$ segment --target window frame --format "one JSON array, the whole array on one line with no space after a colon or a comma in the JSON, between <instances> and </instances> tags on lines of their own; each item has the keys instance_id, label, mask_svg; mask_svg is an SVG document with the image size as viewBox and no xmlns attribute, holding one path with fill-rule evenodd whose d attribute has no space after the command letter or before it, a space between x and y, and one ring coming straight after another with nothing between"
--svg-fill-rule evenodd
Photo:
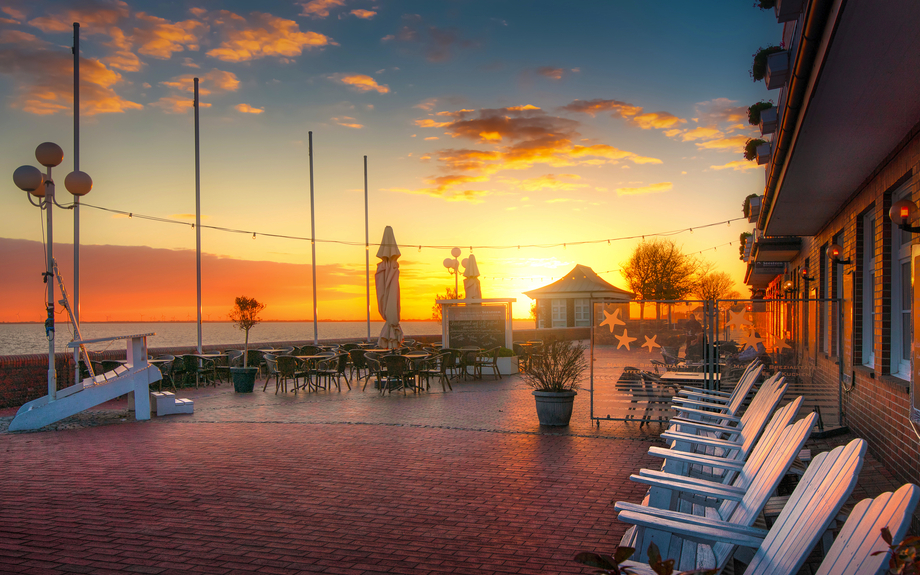
<instances>
[{"instance_id":1,"label":"window frame","mask_svg":"<svg viewBox=\"0 0 920 575\"><path fill-rule=\"evenodd\" d=\"M912 302L913 296L911 270L912 233L901 230L897 225L891 225L891 234L888 239L891 243L890 258L891 279L890 283L891 295L889 317L889 329L890 355L888 373L903 380L910 380L911 376ZM911 188L906 182L891 193L891 203L903 199L911 199ZM904 284L907 280L906 293ZM904 266L908 269L905 275Z\"/></svg>"},{"instance_id":2,"label":"window frame","mask_svg":"<svg viewBox=\"0 0 920 575\"><path fill-rule=\"evenodd\" d=\"M862 325L862 344L860 364L874 369L875 363L875 323L876 318L875 297L876 262L875 230L877 225L876 212L874 207L861 216L863 225L861 242L863 246L862 271L862 311L861 315Z\"/></svg>"}]
</instances>

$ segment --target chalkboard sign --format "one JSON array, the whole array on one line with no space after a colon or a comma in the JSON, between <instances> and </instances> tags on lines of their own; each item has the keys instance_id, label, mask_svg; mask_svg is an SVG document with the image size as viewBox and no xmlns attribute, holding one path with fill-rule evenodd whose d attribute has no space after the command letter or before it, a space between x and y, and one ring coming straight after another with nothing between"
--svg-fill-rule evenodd
<instances>
[{"instance_id":1,"label":"chalkboard sign","mask_svg":"<svg viewBox=\"0 0 920 575\"><path fill-rule=\"evenodd\" d=\"M448 345L452 348L458 348L466 346L475 346L485 349L489 349L505 345L505 306L465 306L465 307L448 307Z\"/></svg>"}]
</instances>

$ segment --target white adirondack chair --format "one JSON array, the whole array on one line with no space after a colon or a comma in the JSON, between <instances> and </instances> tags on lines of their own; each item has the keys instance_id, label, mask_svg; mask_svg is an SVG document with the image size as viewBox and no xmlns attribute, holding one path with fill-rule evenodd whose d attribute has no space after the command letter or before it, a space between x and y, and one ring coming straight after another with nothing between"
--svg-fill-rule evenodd
<instances>
[{"instance_id":1,"label":"white adirondack chair","mask_svg":"<svg viewBox=\"0 0 920 575\"><path fill-rule=\"evenodd\" d=\"M678 391L678 397L682 396L707 401L715 401L723 403L730 403L732 399L741 394L745 396L749 393L752 386L758 379L762 371L763 367L760 361L755 359L746 367L737 384L732 392L725 392L696 387L687 386Z\"/></svg>"},{"instance_id":2,"label":"white adirondack chair","mask_svg":"<svg viewBox=\"0 0 920 575\"><path fill-rule=\"evenodd\" d=\"M679 557L676 567L682 570L698 568L715 568L721 571L732 556L737 546L757 548L758 552L746 573L779 575L796 572L797 568L786 571L774 564L776 553L790 553L795 546L803 561L852 492L862 465L867 443L861 439L855 439L848 444L816 456L794 491L780 517L769 532L751 526L752 522L747 520L751 512L758 513L760 508L748 507L749 501L743 501L729 521L725 521L661 510L647 509L638 506L617 504L620 520L657 529L665 529L687 543L711 547L712 555L698 553L688 562L684 554ZM627 562L627 566L635 572L645 575L654 573L648 566L635 562ZM664 557L676 557L675 549L659 546ZM839 575L837 571L829 571L828 575Z\"/></svg>"},{"instance_id":3,"label":"white adirondack chair","mask_svg":"<svg viewBox=\"0 0 920 575\"><path fill-rule=\"evenodd\" d=\"M910 526L911 518L920 498L920 490L914 484L906 484L893 493L887 492L874 499L865 499L855 506L815 575L880 575L887 572L887 562L890 554L872 555L878 551L885 551L889 548L881 536L881 529L887 526L895 542L901 542ZM761 563L771 569L768 571L755 566L761 573L773 573L772 566L780 564L778 560L767 561L765 557ZM790 569L788 573L793 573L799 568L795 566L795 570Z\"/></svg>"},{"instance_id":4,"label":"white adirondack chair","mask_svg":"<svg viewBox=\"0 0 920 575\"><path fill-rule=\"evenodd\" d=\"M741 377L733 392L727 396L723 396L720 392L695 388L684 390L672 398L672 407L677 410L680 417L683 411L685 418L687 414L693 414L698 411L715 412L733 416L739 412L745 400L762 372L763 366L759 364L752 364Z\"/></svg>"},{"instance_id":5,"label":"white adirondack chair","mask_svg":"<svg viewBox=\"0 0 920 575\"><path fill-rule=\"evenodd\" d=\"M682 570L694 569L700 563L712 563L723 565L734 551L733 547L708 546L706 541L693 536L693 529L683 529L688 525L692 527L710 522L747 529L751 526L791 465L796 455L812 431L816 414L811 414L804 419L785 428L774 448L751 456L731 486L688 477L672 476L658 472L631 476L630 479L677 492L696 498L712 498L721 501L718 508L694 511L704 512L705 516L620 502L614 504L620 520L637 525L636 529L621 543L636 548L640 560L644 560L650 542L654 542L665 556L676 559L678 568Z\"/></svg>"},{"instance_id":6,"label":"white adirondack chair","mask_svg":"<svg viewBox=\"0 0 920 575\"><path fill-rule=\"evenodd\" d=\"M775 412L760 437L756 438L751 427L755 424L750 424L742 429L742 434L739 439L743 440L737 448L724 448L719 455L691 452L655 447L649 449L649 455L665 458L661 471L717 481L728 485L741 470L754 450L764 450L768 452L775 447L783 431L796 417L804 399L800 396ZM710 438L689 436L686 441L692 443L698 440L701 444L714 443Z\"/></svg>"}]
</instances>

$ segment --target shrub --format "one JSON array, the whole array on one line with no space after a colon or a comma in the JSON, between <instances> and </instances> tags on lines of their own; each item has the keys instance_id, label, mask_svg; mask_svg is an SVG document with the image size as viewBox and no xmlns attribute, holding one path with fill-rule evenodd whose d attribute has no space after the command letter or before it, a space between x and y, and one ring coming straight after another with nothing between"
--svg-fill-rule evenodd
<instances>
[{"instance_id":1,"label":"shrub","mask_svg":"<svg viewBox=\"0 0 920 575\"><path fill-rule=\"evenodd\" d=\"M765 76L767 68L767 60L769 55L782 51L782 48L778 46L770 46L766 48L760 48L753 56L753 63L751 73L752 78L756 81L762 80Z\"/></svg>"},{"instance_id":2,"label":"shrub","mask_svg":"<svg viewBox=\"0 0 920 575\"><path fill-rule=\"evenodd\" d=\"M530 366L522 373L523 380L537 391L560 392L577 390L579 384L579 380L588 367L587 361L584 356L585 349L580 345L571 341L551 340L544 344L542 351L531 356Z\"/></svg>"},{"instance_id":3,"label":"shrub","mask_svg":"<svg viewBox=\"0 0 920 575\"><path fill-rule=\"evenodd\" d=\"M749 124L755 126L760 125L761 113L763 111L772 108L774 103L770 102L766 102L762 101L751 105L748 109Z\"/></svg>"},{"instance_id":4,"label":"shrub","mask_svg":"<svg viewBox=\"0 0 920 575\"><path fill-rule=\"evenodd\" d=\"M757 147L761 145L766 143L766 141L762 139L758 138L747 139L744 149L744 158L747 160L752 161L756 159L756 151Z\"/></svg>"}]
</instances>

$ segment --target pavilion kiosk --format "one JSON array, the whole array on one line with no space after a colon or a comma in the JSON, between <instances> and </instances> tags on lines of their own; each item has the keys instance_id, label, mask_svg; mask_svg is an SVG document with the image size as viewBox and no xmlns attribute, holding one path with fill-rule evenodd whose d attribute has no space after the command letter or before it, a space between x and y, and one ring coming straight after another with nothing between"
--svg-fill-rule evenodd
<instances>
[{"instance_id":1,"label":"pavilion kiosk","mask_svg":"<svg viewBox=\"0 0 920 575\"><path fill-rule=\"evenodd\" d=\"M500 346L511 349L513 332L512 327L512 305L516 298L489 298L487 299L452 299L436 300L442 307L442 347L447 348L460 348L468 346L474 346L484 349L489 349Z\"/></svg>"}]
</instances>

